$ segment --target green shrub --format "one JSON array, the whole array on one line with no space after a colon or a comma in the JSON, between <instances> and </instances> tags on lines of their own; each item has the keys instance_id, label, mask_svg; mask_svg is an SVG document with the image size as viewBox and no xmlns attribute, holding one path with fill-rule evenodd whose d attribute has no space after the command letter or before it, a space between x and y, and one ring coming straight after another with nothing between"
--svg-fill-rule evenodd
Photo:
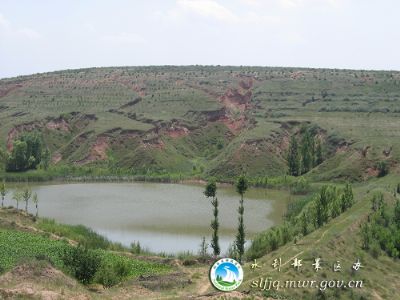
<instances>
[{"instance_id":1,"label":"green shrub","mask_svg":"<svg viewBox=\"0 0 400 300\"><path fill-rule=\"evenodd\" d=\"M386 161L381 161L376 164L376 167L378 171L378 177L382 177L388 174L389 173L389 169L388 165Z\"/></svg>"},{"instance_id":2,"label":"green shrub","mask_svg":"<svg viewBox=\"0 0 400 300\"><path fill-rule=\"evenodd\" d=\"M113 265L109 264L104 264L102 265L101 265L96 274L94 281L97 283L101 284L106 288L112 287L113 286L119 283L121 279L117 274L117 273Z\"/></svg>"},{"instance_id":3,"label":"green shrub","mask_svg":"<svg viewBox=\"0 0 400 300\"><path fill-rule=\"evenodd\" d=\"M64 264L70 271L75 278L84 284L88 284L92 282L95 275L101 265L101 259L98 253L80 245L77 247L71 247L66 249L62 258Z\"/></svg>"},{"instance_id":4,"label":"green shrub","mask_svg":"<svg viewBox=\"0 0 400 300\"><path fill-rule=\"evenodd\" d=\"M295 181L290 184L290 192L295 195L307 194L310 190L310 184L304 177L300 177L299 179Z\"/></svg>"}]
</instances>

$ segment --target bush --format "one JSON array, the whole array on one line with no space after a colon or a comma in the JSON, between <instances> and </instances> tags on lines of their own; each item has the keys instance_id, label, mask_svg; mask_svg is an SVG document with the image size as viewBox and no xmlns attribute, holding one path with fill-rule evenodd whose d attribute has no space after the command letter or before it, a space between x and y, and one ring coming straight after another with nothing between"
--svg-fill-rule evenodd
<instances>
[{"instance_id":1,"label":"bush","mask_svg":"<svg viewBox=\"0 0 400 300\"><path fill-rule=\"evenodd\" d=\"M103 285L106 289L107 288L111 287L119 283L119 280L113 266L112 266L108 264L105 264L101 266L96 274L95 281L96 282Z\"/></svg>"},{"instance_id":2,"label":"bush","mask_svg":"<svg viewBox=\"0 0 400 300\"><path fill-rule=\"evenodd\" d=\"M108 263L103 263L98 270L95 276L94 282L101 284L106 288L112 287L120 282L129 275L130 270L129 265L123 261L119 261L114 264Z\"/></svg>"},{"instance_id":3,"label":"bush","mask_svg":"<svg viewBox=\"0 0 400 300\"><path fill-rule=\"evenodd\" d=\"M303 177L300 177L300 178L292 183L291 182L290 188L290 192L295 195L303 194L307 194L308 193L310 189L310 185L308 181Z\"/></svg>"},{"instance_id":4,"label":"bush","mask_svg":"<svg viewBox=\"0 0 400 300\"><path fill-rule=\"evenodd\" d=\"M376 167L379 173L378 172L378 177L382 177L388 174L389 172L389 168L386 161L381 161L377 163Z\"/></svg>"},{"instance_id":5,"label":"bush","mask_svg":"<svg viewBox=\"0 0 400 300\"><path fill-rule=\"evenodd\" d=\"M63 262L65 267L70 271L75 278L84 284L88 284L92 282L94 277L96 273L100 267L101 263L101 259L99 255L94 251L80 245L77 247L73 247L66 249L62 257Z\"/></svg>"},{"instance_id":6,"label":"bush","mask_svg":"<svg viewBox=\"0 0 400 300\"><path fill-rule=\"evenodd\" d=\"M371 254L375 259L378 258L381 252L381 249L379 244L377 243L379 242L374 241L370 247L370 252Z\"/></svg>"},{"instance_id":7,"label":"bush","mask_svg":"<svg viewBox=\"0 0 400 300\"><path fill-rule=\"evenodd\" d=\"M131 247L130 252L133 254L141 254L142 250L141 246L139 241L133 241L135 242L131 243Z\"/></svg>"}]
</instances>

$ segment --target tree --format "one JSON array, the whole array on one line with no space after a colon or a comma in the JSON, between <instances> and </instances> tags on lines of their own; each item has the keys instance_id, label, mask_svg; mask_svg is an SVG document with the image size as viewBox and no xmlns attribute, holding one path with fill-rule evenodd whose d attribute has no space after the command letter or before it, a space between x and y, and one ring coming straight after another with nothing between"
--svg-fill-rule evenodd
<instances>
[{"instance_id":1,"label":"tree","mask_svg":"<svg viewBox=\"0 0 400 300\"><path fill-rule=\"evenodd\" d=\"M32 200L35 205L36 211L36 217L38 217L38 202L39 202L37 193L34 193L33 196Z\"/></svg>"},{"instance_id":2,"label":"tree","mask_svg":"<svg viewBox=\"0 0 400 300\"><path fill-rule=\"evenodd\" d=\"M50 162L51 156L50 150L47 148L43 151L42 156L42 163L44 170L47 170L49 166Z\"/></svg>"},{"instance_id":3,"label":"tree","mask_svg":"<svg viewBox=\"0 0 400 300\"><path fill-rule=\"evenodd\" d=\"M344 189L344 191L342 195L341 196L341 208L342 212L343 212L349 208L354 204L354 196L351 185L348 183L347 183Z\"/></svg>"},{"instance_id":4,"label":"tree","mask_svg":"<svg viewBox=\"0 0 400 300\"><path fill-rule=\"evenodd\" d=\"M394 214L393 219L394 217L394 222L399 228L400 230L400 199L399 201L397 198L396 203L394 210Z\"/></svg>"},{"instance_id":5,"label":"tree","mask_svg":"<svg viewBox=\"0 0 400 300\"><path fill-rule=\"evenodd\" d=\"M377 211L383 206L384 202L384 197L382 192L375 192L371 200L372 207L372 210Z\"/></svg>"},{"instance_id":6,"label":"tree","mask_svg":"<svg viewBox=\"0 0 400 300\"><path fill-rule=\"evenodd\" d=\"M200 246L199 254L201 258L201 259L205 260L207 257L207 251L208 245L207 245L205 237L202 237L201 243Z\"/></svg>"},{"instance_id":7,"label":"tree","mask_svg":"<svg viewBox=\"0 0 400 300\"><path fill-rule=\"evenodd\" d=\"M248 188L248 182L245 176L241 175L238 179L236 183L236 190L240 195L241 196L238 210L239 215L238 219L239 223L238 226L238 230L235 243L238 255L238 259L240 263L241 263L245 248L244 249L245 243L245 237L244 216L244 201L243 197Z\"/></svg>"},{"instance_id":8,"label":"tree","mask_svg":"<svg viewBox=\"0 0 400 300\"><path fill-rule=\"evenodd\" d=\"M370 227L366 222L361 228L362 247L364 250L368 250L370 245L371 239L371 232Z\"/></svg>"},{"instance_id":9,"label":"tree","mask_svg":"<svg viewBox=\"0 0 400 300\"><path fill-rule=\"evenodd\" d=\"M312 135L310 134L309 130L305 129L301 143L301 154L302 158L301 162L302 170L302 174L306 173L313 167L314 163L314 139Z\"/></svg>"},{"instance_id":10,"label":"tree","mask_svg":"<svg viewBox=\"0 0 400 300\"><path fill-rule=\"evenodd\" d=\"M28 205L29 199L30 199L32 195L32 191L29 187L25 187L23 191L22 192L22 198L25 202L25 210L27 214L28 211Z\"/></svg>"},{"instance_id":11,"label":"tree","mask_svg":"<svg viewBox=\"0 0 400 300\"><path fill-rule=\"evenodd\" d=\"M378 177L383 177L389 173L389 169L388 165L386 161L381 161L376 164L376 167L378 171Z\"/></svg>"},{"instance_id":12,"label":"tree","mask_svg":"<svg viewBox=\"0 0 400 300\"><path fill-rule=\"evenodd\" d=\"M211 181L207 183L204 193L207 198L211 197L212 198L211 203L213 207L213 214L214 218L211 223L211 227L213 231L211 243L211 246L213 250L213 253L214 257L218 257L220 253L219 238L218 232L219 228L219 221L218 216L219 212L218 207L218 200L216 197L216 189L217 191L216 183L215 181Z\"/></svg>"},{"instance_id":13,"label":"tree","mask_svg":"<svg viewBox=\"0 0 400 300\"><path fill-rule=\"evenodd\" d=\"M13 199L16 201L17 206L16 207L18 211L19 208L19 202L22 201L23 197L23 191L20 190L16 190L13 195Z\"/></svg>"},{"instance_id":14,"label":"tree","mask_svg":"<svg viewBox=\"0 0 400 300\"><path fill-rule=\"evenodd\" d=\"M328 215L329 217L328 210L329 209L330 193L329 186L323 186L320 192L317 196L315 200L315 211L316 223L317 227L320 227L328 221Z\"/></svg>"},{"instance_id":15,"label":"tree","mask_svg":"<svg viewBox=\"0 0 400 300\"><path fill-rule=\"evenodd\" d=\"M300 167L299 164L300 162L298 150L298 144L296 138L292 136L289 144L288 157L289 174L293 176L298 176L300 171Z\"/></svg>"},{"instance_id":16,"label":"tree","mask_svg":"<svg viewBox=\"0 0 400 300\"><path fill-rule=\"evenodd\" d=\"M307 214L304 212L303 212L300 217L300 223L302 235L305 236L308 234L308 221Z\"/></svg>"},{"instance_id":17,"label":"tree","mask_svg":"<svg viewBox=\"0 0 400 300\"><path fill-rule=\"evenodd\" d=\"M13 142L13 150L8 156L6 163L6 171L24 171L28 169L35 169L41 161L42 153L42 144L41 137L38 133L34 132L35 133L26 133Z\"/></svg>"},{"instance_id":18,"label":"tree","mask_svg":"<svg viewBox=\"0 0 400 300\"><path fill-rule=\"evenodd\" d=\"M315 160L315 165L318 165L322 163L323 162L323 158L322 147L321 142L318 140L316 147Z\"/></svg>"},{"instance_id":19,"label":"tree","mask_svg":"<svg viewBox=\"0 0 400 300\"><path fill-rule=\"evenodd\" d=\"M13 148L12 152L9 156L7 161L6 170L9 171L22 171L26 169L27 162L27 158L28 159L26 155L27 151L27 143L19 140L17 140L13 142Z\"/></svg>"},{"instance_id":20,"label":"tree","mask_svg":"<svg viewBox=\"0 0 400 300\"><path fill-rule=\"evenodd\" d=\"M81 283L86 284L91 283L98 269L100 268L102 260L98 252L94 251L80 245L77 247L70 247L66 248L62 258L64 264L70 271Z\"/></svg>"},{"instance_id":21,"label":"tree","mask_svg":"<svg viewBox=\"0 0 400 300\"><path fill-rule=\"evenodd\" d=\"M0 149L0 165L4 164L5 166L7 159L8 156L6 151L1 148Z\"/></svg>"},{"instance_id":22,"label":"tree","mask_svg":"<svg viewBox=\"0 0 400 300\"><path fill-rule=\"evenodd\" d=\"M4 200L7 193L8 192L6 188L5 182L4 179L0 187L0 193L2 198L2 202L1 207L4 207Z\"/></svg>"},{"instance_id":23,"label":"tree","mask_svg":"<svg viewBox=\"0 0 400 300\"><path fill-rule=\"evenodd\" d=\"M341 199L333 199L331 210L331 217L334 218L338 217L340 215L342 207L341 206Z\"/></svg>"}]
</instances>

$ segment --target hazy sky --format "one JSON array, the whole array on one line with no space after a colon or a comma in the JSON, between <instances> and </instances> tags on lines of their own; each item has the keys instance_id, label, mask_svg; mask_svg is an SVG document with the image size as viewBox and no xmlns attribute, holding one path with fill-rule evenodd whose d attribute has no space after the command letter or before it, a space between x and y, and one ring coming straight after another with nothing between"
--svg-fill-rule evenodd
<instances>
[{"instance_id":1,"label":"hazy sky","mask_svg":"<svg viewBox=\"0 0 400 300\"><path fill-rule=\"evenodd\" d=\"M141 0L0 0L0 78L26 74L72 68L131 65L186 65L191 64L288 66L400 70L400 1L396 0Z\"/></svg>"}]
</instances>

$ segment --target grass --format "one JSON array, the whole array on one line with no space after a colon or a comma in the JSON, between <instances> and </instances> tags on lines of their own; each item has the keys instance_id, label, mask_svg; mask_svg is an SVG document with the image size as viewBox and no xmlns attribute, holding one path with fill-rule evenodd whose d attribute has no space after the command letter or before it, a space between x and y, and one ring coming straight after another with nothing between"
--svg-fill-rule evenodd
<instances>
[{"instance_id":1,"label":"grass","mask_svg":"<svg viewBox=\"0 0 400 300\"><path fill-rule=\"evenodd\" d=\"M400 154L400 110L400 72L388 71L288 68L189 66L184 67L142 67L98 68L53 72L0 80L0 89L12 91L1 97L0 116L0 147L5 148L8 134L14 127L30 131L34 127L42 131L45 142L53 154L59 154L62 161L52 165L48 171L36 170L23 173L0 173L8 181L35 181L56 179L86 181L142 180L147 181L179 182L185 179L207 179L212 176L223 182L232 183L238 174L248 174L252 186L287 189L295 179L285 175L287 171L286 156L288 137L296 134L303 124L309 124L316 127L324 147L324 162L303 176L311 183L311 192L324 183L352 181L357 201L351 209L314 232L298 239L297 244L289 243L257 260L265 267L251 272L249 264L245 265L245 281L240 288L247 291L252 280L269 273L276 279L309 278L328 279L334 275L325 266L323 272L314 273L310 266L318 255L329 265L339 259L346 268L340 275L343 279L363 279L366 287L361 290L325 291L324 298L362 299L360 298L395 299L397 295L400 270L399 263L383 255L375 258L360 248L359 227L369 210L371 193L376 189L385 191L389 200L398 181ZM76 240L88 240L94 247L107 248L112 246L86 229L43 221L40 226L45 230ZM219 97L241 87L251 77L251 99L244 112L226 107ZM285 299L312 299L323 296L312 290L292 289L267 293ZM105 159L82 165L78 162L97 152L92 146L100 136L108 139ZM50 247L66 247L65 243L27 234L27 239L46 254ZM225 108L237 120L242 116L246 121L240 130L229 129L227 119L211 120ZM308 205L309 196L302 196L291 202L287 216L295 215ZM61 113L70 130L48 128L48 121L57 119ZM390 166L388 175L382 178L375 178L376 164L383 160ZM279 256L287 263L283 272L276 272L266 268ZM291 268L289 263L294 256L300 257L306 267L299 274ZM349 267L357 257L366 264L360 273L352 274ZM12 245L6 246L15 251L2 260L12 259L12 266L18 258L19 250ZM180 127L186 128L189 133L174 137L170 131ZM27 251L21 239L17 239L22 252ZM99 250L105 258L112 254L106 250ZM182 254L182 259L191 260L191 254ZM134 105L126 105L138 98L142 99Z\"/></svg>"},{"instance_id":2,"label":"grass","mask_svg":"<svg viewBox=\"0 0 400 300\"><path fill-rule=\"evenodd\" d=\"M95 249L114 250L123 250L122 246L111 242L104 237L98 234L89 228L82 225L71 225L61 224L51 219L44 218L40 218L37 224L37 228L50 233L73 240L79 243L84 245L89 248Z\"/></svg>"},{"instance_id":3,"label":"grass","mask_svg":"<svg viewBox=\"0 0 400 300\"><path fill-rule=\"evenodd\" d=\"M61 164L71 165L86 158L90 152L93 144L99 136L107 136L109 140L108 151L113 154L115 165L123 175L134 172L139 175L172 173L172 174L232 177L244 172L251 176L280 176L286 173L285 150L285 136L297 131L301 122L308 122L319 127L324 132L323 139L335 134L350 145L343 151L336 152L338 144L330 145L325 162L309 174L314 181L344 178L360 181L367 177L368 169L373 167L376 160L389 160L393 172L400 158L399 128L400 72L388 71L343 70L292 68L187 66L183 67L148 67L96 68L53 72L0 80L0 88L11 92L1 97L0 120L0 147L5 146L8 134L14 126L25 126L26 131L36 127L43 132L46 144L53 154L61 153ZM240 89L239 85L252 78L250 106L242 113L234 110L233 117L246 117L247 122L241 130L232 132L223 121L208 120L208 115L220 111L224 106L220 99L228 90ZM108 159L91 162L89 165L103 175L113 175L108 169L109 163ZM69 130L47 128L47 123L61 115L68 124ZM50 179L59 175L59 171L54 171L26 175L31 180ZM179 126L189 129L189 135L180 137L170 137L167 130ZM357 156L363 147L370 147L365 157ZM391 148L389 157L382 153ZM8 174L9 179L21 176ZM129 106L136 98L141 100Z\"/></svg>"},{"instance_id":4,"label":"grass","mask_svg":"<svg viewBox=\"0 0 400 300\"><path fill-rule=\"evenodd\" d=\"M372 298L392 299L396 298L398 286L398 277L400 273L400 266L397 261L383 255L375 259L368 253L361 249L360 225L366 217L370 209L370 198L374 189L379 189L385 192L385 197L389 203L393 203L392 189L394 182L394 177L390 176L370 183L359 184L354 188L356 203L349 210L319 229L297 240L297 244L292 242L256 260L262 267L256 270L250 270L250 262L245 265L244 269L246 273L245 281L240 288L244 290L249 289L251 282L262 277L270 277L274 280L286 281L284 280L346 280L364 280L364 287L360 289L346 289L342 290L328 289L323 293L326 298L351 299L359 299L363 297L368 299L372 294ZM317 295L317 289L287 289L267 291L264 293L285 299L314 299ZM291 265L295 257L302 259L303 266L300 271L296 271ZM315 272L312 265L318 256L322 259L322 271ZM276 258L282 258L281 273L273 269L271 265ZM363 268L358 272L352 272L351 266L358 258L362 262ZM343 270L339 273L333 273L332 266L339 259ZM253 289L253 293L263 293L259 290Z\"/></svg>"}]
</instances>

